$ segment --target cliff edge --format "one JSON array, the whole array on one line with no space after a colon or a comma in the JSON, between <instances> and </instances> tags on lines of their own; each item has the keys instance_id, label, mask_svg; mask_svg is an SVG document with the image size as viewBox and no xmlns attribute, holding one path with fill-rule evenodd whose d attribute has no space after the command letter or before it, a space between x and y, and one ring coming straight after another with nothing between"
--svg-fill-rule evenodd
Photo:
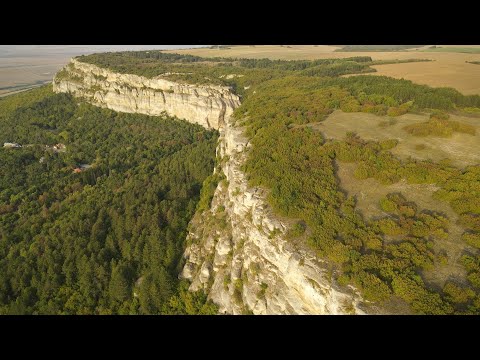
<instances>
[{"instance_id":1,"label":"cliff edge","mask_svg":"<svg viewBox=\"0 0 480 360\"><path fill-rule=\"evenodd\" d=\"M150 79L132 74L121 74L90 64L81 62L75 58L54 77L53 88L54 92L70 93L77 97L82 97L91 104L121 112L151 115L159 115L165 112L171 116L175 116L211 129L218 129L223 126L226 117L230 116L235 108L240 104L239 97L231 93L229 88L218 86L182 84L159 78Z\"/></svg>"},{"instance_id":2,"label":"cliff edge","mask_svg":"<svg viewBox=\"0 0 480 360\"><path fill-rule=\"evenodd\" d=\"M54 92L67 92L84 99L91 104L122 112L159 115L163 112L206 127L220 130L220 136L217 155L220 160L215 171L223 173L226 178L217 185L210 209L197 213L191 221L186 241L185 264L181 276L191 281L190 290L204 289L208 295L220 308L220 313L287 314L362 314L362 300L353 287L340 287L333 279L333 270L323 261L317 258L310 249L286 240L285 236L289 223L276 217L267 203L265 190L258 188L250 188L241 167L245 160L250 146L242 128L238 126L232 116L234 109L240 105L240 99L226 87L175 83L164 79L149 79L134 75L117 73L74 59L55 77L53 84Z\"/></svg>"}]
</instances>

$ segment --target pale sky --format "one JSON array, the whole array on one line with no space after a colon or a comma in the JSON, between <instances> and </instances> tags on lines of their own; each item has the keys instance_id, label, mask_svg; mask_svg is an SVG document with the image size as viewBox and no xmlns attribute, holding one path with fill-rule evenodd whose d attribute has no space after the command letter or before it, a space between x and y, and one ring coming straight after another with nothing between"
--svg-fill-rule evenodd
<instances>
[{"instance_id":1,"label":"pale sky","mask_svg":"<svg viewBox=\"0 0 480 360\"><path fill-rule=\"evenodd\" d=\"M39 56L58 55L62 54L69 55L73 55L86 54L95 52L110 51L137 50L160 49L177 49L208 46L206 45L0 45L0 57L29 56Z\"/></svg>"},{"instance_id":2,"label":"pale sky","mask_svg":"<svg viewBox=\"0 0 480 360\"><path fill-rule=\"evenodd\" d=\"M51 81L55 73L68 62L71 58L85 54L118 51L133 50L170 49L202 47L198 45L0 45L0 96L10 92Z\"/></svg>"},{"instance_id":3,"label":"pale sky","mask_svg":"<svg viewBox=\"0 0 480 360\"><path fill-rule=\"evenodd\" d=\"M34 56L50 56L63 54L68 55L75 55L86 54L96 52L114 51L135 50L166 49L173 49L199 47L207 46L205 45L0 45L0 57Z\"/></svg>"}]
</instances>

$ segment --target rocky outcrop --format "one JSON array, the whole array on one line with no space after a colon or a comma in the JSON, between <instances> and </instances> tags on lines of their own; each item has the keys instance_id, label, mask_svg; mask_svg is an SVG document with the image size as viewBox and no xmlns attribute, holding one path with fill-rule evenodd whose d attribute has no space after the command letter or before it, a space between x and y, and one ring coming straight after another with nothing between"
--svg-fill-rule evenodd
<instances>
[{"instance_id":1,"label":"rocky outcrop","mask_svg":"<svg viewBox=\"0 0 480 360\"><path fill-rule=\"evenodd\" d=\"M53 84L54 92L66 92L82 98L97 106L104 107L117 111L131 113L138 113L150 115L161 115L164 111L171 116L175 116L201 125L207 128L219 129L223 124L225 118L230 116L235 108L239 105L239 98L230 92L229 88L220 86L183 84L160 78L149 79L140 76L128 74L121 74L90 64L81 62L75 58L56 75Z\"/></svg>"},{"instance_id":2,"label":"rocky outcrop","mask_svg":"<svg viewBox=\"0 0 480 360\"><path fill-rule=\"evenodd\" d=\"M360 297L354 288L338 286L333 279L334 271L323 261L317 258L309 249L285 239L285 234L289 226L288 221L275 217L266 201L266 193L262 189L248 187L246 176L241 169L250 146L241 127L237 126L231 115L240 102L238 97L223 87L180 84L162 79L148 79L134 75L118 74L74 59L54 80L54 89L58 92L68 92L85 99L93 104L119 111L157 115L163 112L221 131L216 158L221 159L215 170L226 177L218 185L213 198L211 209L196 214L190 223L185 258L186 264L180 276L191 281L190 290L204 289L215 303L219 305L221 313L286 314L342 314L363 313Z\"/></svg>"},{"instance_id":3,"label":"rocky outcrop","mask_svg":"<svg viewBox=\"0 0 480 360\"><path fill-rule=\"evenodd\" d=\"M287 221L282 221L273 215L269 205L265 202L266 194L261 188L248 188L246 176L240 169L247 155L249 144L243 133L243 129L235 126L233 119L227 119L226 125L221 131L220 142L216 155L222 159L217 170L223 172L226 178L218 184L212 203L211 209L196 215L190 224L187 239L186 264L181 275L191 281L191 290L204 289L215 303L219 305L221 313L240 314L244 313L263 314L361 314L365 312L360 309L361 299L354 288L342 288L334 283L331 269L307 249L286 240L285 235L288 226Z\"/></svg>"}]
</instances>

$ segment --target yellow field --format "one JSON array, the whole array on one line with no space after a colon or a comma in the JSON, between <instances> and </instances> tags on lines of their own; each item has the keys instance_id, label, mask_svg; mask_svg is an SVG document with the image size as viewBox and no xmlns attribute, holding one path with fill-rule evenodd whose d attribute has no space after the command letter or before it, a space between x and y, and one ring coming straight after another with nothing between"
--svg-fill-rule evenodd
<instances>
[{"instance_id":1,"label":"yellow field","mask_svg":"<svg viewBox=\"0 0 480 360\"><path fill-rule=\"evenodd\" d=\"M413 50L398 52L333 52L337 47L321 45L317 46L307 45L293 45L289 47L283 47L276 45L236 46L229 49L198 49L174 50L170 52L185 53L206 57L237 57L283 59L288 60L330 58L342 58L356 56L370 56L375 60L385 60L419 58L435 60L431 62L396 64L375 66L378 72L370 75L383 75L410 80L420 84L424 84L436 87L446 86L455 88L465 94L480 94L480 66L466 63L466 61L480 61L480 54L436 52L425 52Z\"/></svg>"},{"instance_id":2,"label":"yellow field","mask_svg":"<svg viewBox=\"0 0 480 360\"><path fill-rule=\"evenodd\" d=\"M377 71L376 75L383 75L398 78L404 78L420 84L423 84L435 87L454 87L465 95L480 94L480 66L474 64L466 63L466 61L480 61L480 54L454 53L433 53L409 52L399 54L398 58L423 58L434 59L434 62L426 62L395 64L374 66Z\"/></svg>"},{"instance_id":3,"label":"yellow field","mask_svg":"<svg viewBox=\"0 0 480 360\"><path fill-rule=\"evenodd\" d=\"M324 45L313 46L311 45L292 45L288 47L284 47L277 45L257 45L255 46L234 46L229 49L213 49L203 48L195 49L173 50L165 51L183 54L190 54L205 57L233 57L256 58L285 59L283 60L312 59L318 58L323 54L330 54L339 47Z\"/></svg>"}]
</instances>

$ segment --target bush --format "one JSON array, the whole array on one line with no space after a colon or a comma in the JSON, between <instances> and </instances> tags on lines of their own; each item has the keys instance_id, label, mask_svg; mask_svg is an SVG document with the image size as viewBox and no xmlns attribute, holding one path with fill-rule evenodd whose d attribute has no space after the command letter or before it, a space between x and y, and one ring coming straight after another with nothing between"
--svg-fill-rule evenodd
<instances>
[{"instance_id":1,"label":"bush","mask_svg":"<svg viewBox=\"0 0 480 360\"><path fill-rule=\"evenodd\" d=\"M365 300L372 301L383 301L387 299L392 293L388 285L375 275L367 272L360 272L359 274L355 274L354 277L355 282L362 288Z\"/></svg>"},{"instance_id":2,"label":"bush","mask_svg":"<svg viewBox=\"0 0 480 360\"><path fill-rule=\"evenodd\" d=\"M355 170L354 173L355 178L360 179L358 180L363 180L368 178L371 177L370 172L370 167L363 162L359 164Z\"/></svg>"},{"instance_id":3,"label":"bush","mask_svg":"<svg viewBox=\"0 0 480 360\"><path fill-rule=\"evenodd\" d=\"M303 221L297 221L293 227L288 231L287 236L289 238L296 238L301 236L305 233L306 229L306 223Z\"/></svg>"},{"instance_id":4,"label":"bush","mask_svg":"<svg viewBox=\"0 0 480 360\"><path fill-rule=\"evenodd\" d=\"M388 198L384 198L380 200L380 206L383 211L390 213L395 213L397 210L397 204L393 201L388 199Z\"/></svg>"},{"instance_id":5,"label":"bush","mask_svg":"<svg viewBox=\"0 0 480 360\"><path fill-rule=\"evenodd\" d=\"M197 205L197 211L201 212L210 209L211 203L216 189L219 182L224 178L218 172L211 175L206 178L203 183L200 194L200 199Z\"/></svg>"},{"instance_id":6,"label":"bush","mask_svg":"<svg viewBox=\"0 0 480 360\"><path fill-rule=\"evenodd\" d=\"M471 289L467 288L461 287L451 282L447 282L444 287L443 291L449 299L451 301L456 304L463 304L468 302L475 297L475 293Z\"/></svg>"},{"instance_id":7,"label":"bush","mask_svg":"<svg viewBox=\"0 0 480 360\"><path fill-rule=\"evenodd\" d=\"M466 214L461 214L459 218L459 223L463 226L469 229L471 229L475 231L480 231L480 215L475 214L465 213Z\"/></svg>"},{"instance_id":8,"label":"bush","mask_svg":"<svg viewBox=\"0 0 480 360\"><path fill-rule=\"evenodd\" d=\"M375 236L371 236L366 238L365 237L364 243L363 243L366 249L372 250L376 250L378 251L382 249L383 243L381 239L381 238Z\"/></svg>"},{"instance_id":9,"label":"bush","mask_svg":"<svg viewBox=\"0 0 480 360\"><path fill-rule=\"evenodd\" d=\"M402 235L406 235L407 231L399 226L394 220L387 218L385 219L381 219L376 222L380 230L383 234L391 236Z\"/></svg>"},{"instance_id":10,"label":"bush","mask_svg":"<svg viewBox=\"0 0 480 360\"><path fill-rule=\"evenodd\" d=\"M389 139L387 140L381 141L379 144L383 150L388 150L392 149L398 145L399 141L396 139Z\"/></svg>"},{"instance_id":11,"label":"bush","mask_svg":"<svg viewBox=\"0 0 480 360\"><path fill-rule=\"evenodd\" d=\"M429 121L423 123L407 125L403 129L410 134L414 136L426 136L451 137L454 132L467 133L465 134L475 135L476 131L473 126L456 121L448 120L448 115L443 113L435 113L437 114L432 114Z\"/></svg>"},{"instance_id":12,"label":"bush","mask_svg":"<svg viewBox=\"0 0 480 360\"><path fill-rule=\"evenodd\" d=\"M480 233L465 233L462 235L462 239L470 245L476 248L480 249Z\"/></svg>"}]
</instances>

